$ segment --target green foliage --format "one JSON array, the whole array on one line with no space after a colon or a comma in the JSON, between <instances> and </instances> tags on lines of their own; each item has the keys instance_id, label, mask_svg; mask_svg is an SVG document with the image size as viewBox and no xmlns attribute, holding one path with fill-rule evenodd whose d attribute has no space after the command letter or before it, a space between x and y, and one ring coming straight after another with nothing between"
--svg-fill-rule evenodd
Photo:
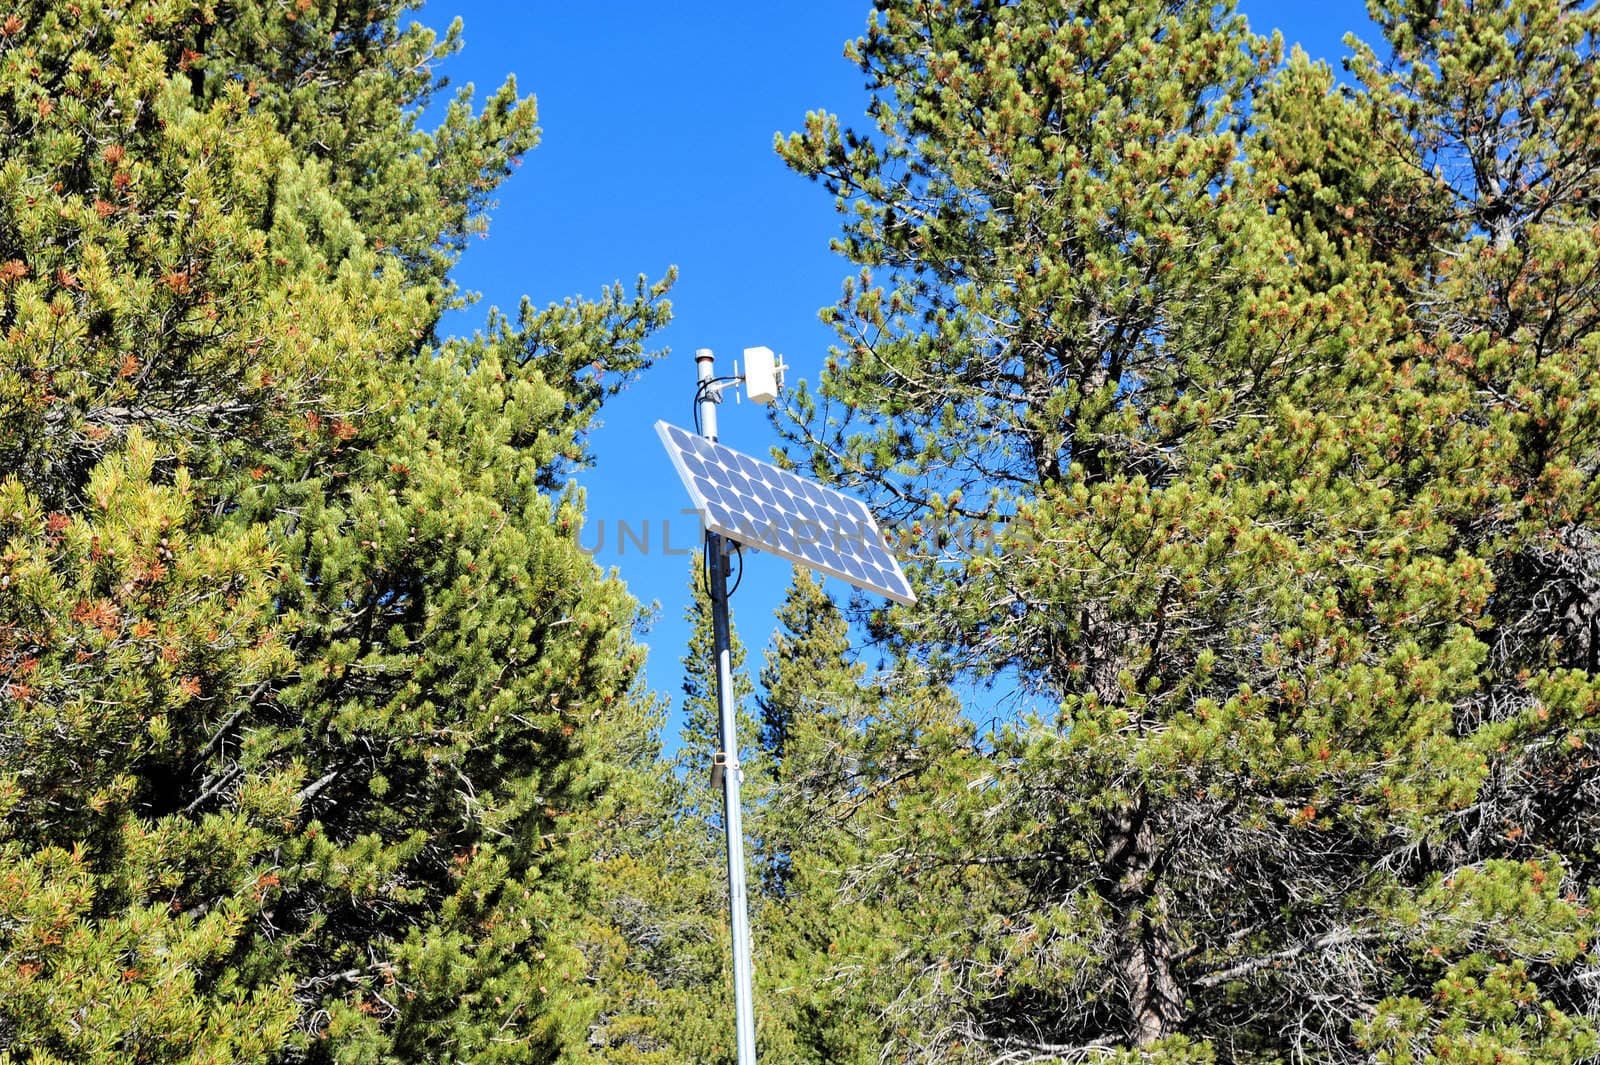
<instances>
[{"instance_id":1,"label":"green foliage","mask_svg":"<svg viewBox=\"0 0 1600 1065\"><path fill-rule=\"evenodd\" d=\"M725 859L720 834L701 812L708 799L703 754L684 759L688 767L660 760L658 749L632 763L626 782L612 789L599 813L595 880L582 943L599 996L598 1011L587 1042L589 1060L640 1065L733 1061L734 1053Z\"/></svg>"},{"instance_id":2,"label":"green foliage","mask_svg":"<svg viewBox=\"0 0 1600 1065\"><path fill-rule=\"evenodd\" d=\"M691 563L690 586L692 595L684 616L691 626L690 640L683 658L683 742L686 760L684 769L693 775L704 777L709 765L709 753L722 749L712 605L707 570L701 555L696 553ZM747 706L754 689L745 668L745 648L737 633L730 602L729 617L730 639L730 667L733 683L732 697L739 734L741 763L754 752L757 732ZM750 756L751 770L758 759Z\"/></svg>"},{"instance_id":3,"label":"green foliage","mask_svg":"<svg viewBox=\"0 0 1600 1065\"><path fill-rule=\"evenodd\" d=\"M760 745L775 765L781 767L788 752L791 737L818 699L826 700L830 688L842 695L853 692L863 670L851 663L847 621L823 589L820 577L797 565L785 600L778 612L779 629L765 653L765 663L760 678L764 694L757 699L761 712Z\"/></svg>"},{"instance_id":4,"label":"green foliage","mask_svg":"<svg viewBox=\"0 0 1600 1065\"><path fill-rule=\"evenodd\" d=\"M858 667L843 666L830 673L792 675L776 687L796 694L814 680L815 690L792 720L779 784L762 815L764 848L771 868L756 944L758 997L766 1010L762 1054L773 1061L878 1062L884 1047L937 1041L947 1034L935 1005L960 992L958 973L983 961L975 950L974 916L988 914L998 903L982 865L935 857L933 847L950 835L951 792L984 775L982 753L953 696L903 660L867 681ZM803 576L792 587L785 614L804 602L816 610L819 590ZM927 877L909 877L918 854L930 861ZM779 635L776 646L798 634Z\"/></svg>"},{"instance_id":5,"label":"green foliage","mask_svg":"<svg viewBox=\"0 0 1600 1065\"><path fill-rule=\"evenodd\" d=\"M616 789L602 816L597 852L601 859L587 949L596 983L603 989L599 1016L589 1041L595 1060L633 1065L734 1061L735 1050L726 854L721 790L710 786L711 755L722 749L710 591L703 557L696 552L690 570L690 641L685 654L680 751L671 761L641 757L632 765L630 786ZM746 707L753 687L744 669L745 648L730 625L730 661L747 799L759 801L764 788L763 760L756 755L754 726Z\"/></svg>"},{"instance_id":6,"label":"green foliage","mask_svg":"<svg viewBox=\"0 0 1600 1065\"><path fill-rule=\"evenodd\" d=\"M1378 5L1396 60L1357 50L1363 92L1335 91L1329 72L1254 36L1227 10L1200 4L882 4L853 52L872 93L868 134L818 113L779 152L835 195L846 219L839 249L864 268L829 313L842 341L814 388L795 395L786 424L821 478L859 485L904 531L920 602L870 619L910 660L1024 688L1057 710L1023 718L983 743L904 736L900 750L920 766L887 789L870 828L846 802L830 831L832 877L819 891L797 874L796 921L834 949L795 1016L816 1061L862 1054L827 1044L826 997L857 973L876 972L854 1014L883 1018L882 1052L908 1060L1068 1060L1125 1052L1184 1061L1528 1056L1575 1061L1594 1055L1595 624L1596 292L1593 287L1594 13L1556 5ZM864 743L879 730L866 716L843 734ZM839 884L872 915L839 907Z\"/></svg>"},{"instance_id":7,"label":"green foliage","mask_svg":"<svg viewBox=\"0 0 1600 1065\"><path fill-rule=\"evenodd\" d=\"M260 528L233 537L206 532L190 476L181 466L165 484L153 483L156 448L134 430L123 449L95 467L86 490L93 506L81 513L44 515L15 478L0 487L5 568L6 747L1 788L5 890L0 923L9 958L0 973L8 1046L55 1053L63 1060L112 1061L140 1051L162 1061L260 1060L283 1041L295 1014L288 981L250 982L219 970L263 914L261 884L277 834L265 827L293 790L291 780L258 778L228 811L204 817L148 818L142 812L175 802L174 786L203 733L206 707L281 672L288 655L270 626L270 592L279 564ZM183 887L212 901L205 907L185 907Z\"/></svg>"},{"instance_id":8,"label":"green foliage","mask_svg":"<svg viewBox=\"0 0 1600 1065\"><path fill-rule=\"evenodd\" d=\"M771 777L772 801L756 822L762 841L765 889L769 895L783 896L791 873L790 850L815 821L817 812L802 809L816 788L805 778L813 766L815 730L828 730L827 722L835 722L835 728L846 728L839 705L857 700L861 668L851 663L847 621L823 589L819 577L796 565L786 598L778 612L779 627L768 647L760 677L764 694L757 699L761 714L759 744ZM788 761L796 740L800 742L796 762Z\"/></svg>"},{"instance_id":9,"label":"green foliage","mask_svg":"<svg viewBox=\"0 0 1600 1065\"><path fill-rule=\"evenodd\" d=\"M397 4L26 5L1 25L0 287L6 332L0 350L0 810L6 899L0 917L0 1043L16 1061L548 1062L579 1051L595 1010L578 924L589 891L587 811L614 778L606 754L641 729L632 602L575 544L583 500L567 483L600 402L649 362L648 336L666 320L665 282L494 319L481 337L435 349L433 327L451 292L443 275L514 157L533 144L532 105L507 85L475 116L463 96L434 134L415 127L433 85L426 65L457 45L399 25Z\"/></svg>"},{"instance_id":10,"label":"green foliage","mask_svg":"<svg viewBox=\"0 0 1600 1065\"><path fill-rule=\"evenodd\" d=\"M471 235L484 232L493 190L537 143L536 108L532 97L519 97L513 78L483 100L476 114L471 84L456 91L437 130L418 128L420 112L447 84L433 73L435 65L462 48L462 24L457 18L443 36L407 17L416 5L400 0L298 0L290 6L209 0L195 6L183 29L178 61L196 98L211 97L242 81L256 109L270 114L299 157L315 160L325 175L325 184L358 224L371 247L398 258L413 279L439 284Z\"/></svg>"},{"instance_id":11,"label":"green foliage","mask_svg":"<svg viewBox=\"0 0 1600 1065\"><path fill-rule=\"evenodd\" d=\"M872 94L866 133L817 114L779 152L839 199L843 253L862 269L831 311L841 345L783 422L816 476L861 490L900 531L920 602L847 619L811 576L796 573L755 694L736 643L733 665L751 811L759 1041L769 1062L1593 1062L1600 1053L1600 533L1600 231L1595 218L1599 11L1556 1L1373 4L1390 57L1353 41L1354 89L1212 4L1155 1L882 3L852 52ZM661 759L662 705L641 688L634 604L576 545L583 498L569 483L600 405L650 363L668 280L492 318L471 341L436 343L453 260L536 132L533 103L508 82L474 110L469 86L431 132L417 125L460 34L407 26L397 2L117 3L23 5L0 21L0 1060L22 1062L701 1062L733 1059L720 808L705 773L717 736L708 598L697 561L683 756ZM977 694L1013 688L1036 710L980 730ZM868 676L850 639L864 630L888 665Z\"/></svg>"}]
</instances>

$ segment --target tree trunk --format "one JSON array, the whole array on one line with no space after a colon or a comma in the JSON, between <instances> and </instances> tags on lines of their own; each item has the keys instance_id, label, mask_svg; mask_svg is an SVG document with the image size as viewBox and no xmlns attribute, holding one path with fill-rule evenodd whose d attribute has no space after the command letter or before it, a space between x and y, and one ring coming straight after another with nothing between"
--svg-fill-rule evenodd
<instances>
[{"instance_id":1,"label":"tree trunk","mask_svg":"<svg viewBox=\"0 0 1600 1065\"><path fill-rule=\"evenodd\" d=\"M1117 808L1107 817L1107 836L1100 891L1116 913L1116 945L1113 961L1127 1010L1126 1038L1135 1046L1147 1046L1176 1032L1183 1018L1183 999L1173 972L1173 949L1165 917L1165 906L1158 889L1156 839L1150 822L1147 796L1141 791L1134 800Z\"/></svg>"}]
</instances>

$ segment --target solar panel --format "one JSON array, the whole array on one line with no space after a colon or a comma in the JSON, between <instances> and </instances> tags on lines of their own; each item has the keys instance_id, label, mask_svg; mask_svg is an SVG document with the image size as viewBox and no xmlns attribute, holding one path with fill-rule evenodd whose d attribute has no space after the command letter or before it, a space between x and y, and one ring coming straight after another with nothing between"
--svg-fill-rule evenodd
<instances>
[{"instance_id":1,"label":"solar panel","mask_svg":"<svg viewBox=\"0 0 1600 1065\"><path fill-rule=\"evenodd\" d=\"M655 427L706 528L745 545L761 549L907 605L915 603L915 595L866 506L856 499L735 451L699 435L658 420Z\"/></svg>"}]
</instances>

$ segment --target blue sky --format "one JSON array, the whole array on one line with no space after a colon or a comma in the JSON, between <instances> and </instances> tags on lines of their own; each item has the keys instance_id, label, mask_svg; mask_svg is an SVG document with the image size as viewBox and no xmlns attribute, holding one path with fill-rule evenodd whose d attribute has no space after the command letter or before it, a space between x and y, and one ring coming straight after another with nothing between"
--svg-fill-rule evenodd
<instances>
[{"instance_id":1,"label":"blue sky","mask_svg":"<svg viewBox=\"0 0 1600 1065\"><path fill-rule=\"evenodd\" d=\"M608 406L592 441L596 465L578 478L587 493L589 522L582 539L603 566L615 568L640 602L661 604L649 635L648 681L676 701L680 686L690 559L698 535L684 495L651 427L658 418L689 426L695 348L712 347L725 373L744 346L767 345L786 355L792 380L816 375L833 337L817 313L835 299L851 267L827 247L839 228L830 197L783 167L772 151L773 135L800 127L807 110L826 109L859 126L867 100L857 69L842 58L842 46L864 28L871 3L857 0L778 0L749 4L623 0L586 5L549 1L432 0L418 17L440 29L461 15L466 47L442 69L455 85L472 82L485 93L511 74L538 99L543 141L499 192L487 239L472 242L456 272L460 284L483 295L480 305L445 320L445 333L471 333L492 305L514 311L524 293L541 305L678 268L673 324L658 339L672 354ZM1257 33L1279 28L1287 41L1338 67L1346 31L1376 39L1361 3L1349 0L1314 3L1253 1L1241 5ZM755 554L733 603L736 626L755 674L790 572L787 562ZM776 442L762 408L728 402L719 412L722 441L763 458ZM619 545L619 521L650 538L646 552L632 539ZM847 590L830 581L837 599Z\"/></svg>"}]
</instances>

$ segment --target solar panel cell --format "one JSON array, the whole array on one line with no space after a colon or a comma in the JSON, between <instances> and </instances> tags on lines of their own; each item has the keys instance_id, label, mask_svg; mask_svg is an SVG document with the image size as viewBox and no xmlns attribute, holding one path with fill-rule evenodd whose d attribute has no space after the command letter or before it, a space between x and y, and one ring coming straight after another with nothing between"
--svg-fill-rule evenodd
<instances>
[{"instance_id":1,"label":"solar panel cell","mask_svg":"<svg viewBox=\"0 0 1600 1065\"><path fill-rule=\"evenodd\" d=\"M657 431L707 529L739 542L777 555L908 605L915 602L915 595L866 506L858 500L664 422L656 422Z\"/></svg>"}]
</instances>

